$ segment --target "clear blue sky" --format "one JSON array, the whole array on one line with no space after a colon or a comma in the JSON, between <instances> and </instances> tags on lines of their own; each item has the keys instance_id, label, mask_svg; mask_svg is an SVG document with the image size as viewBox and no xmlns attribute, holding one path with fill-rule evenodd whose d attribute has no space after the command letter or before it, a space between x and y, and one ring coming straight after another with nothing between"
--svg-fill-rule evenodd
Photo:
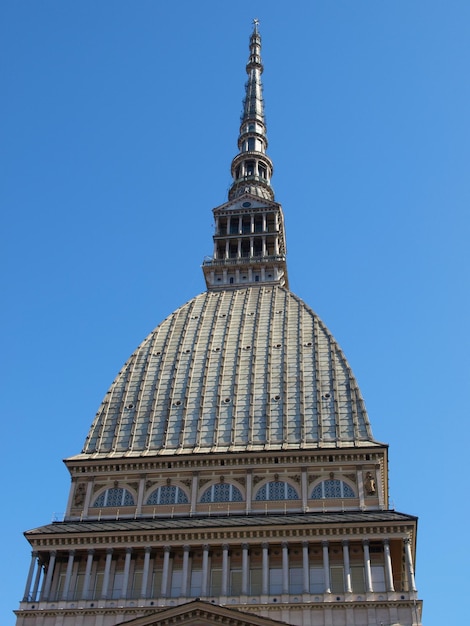
<instances>
[{"instance_id":1,"label":"clear blue sky","mask_svg":"<svg viewBox=\"0 0 470 626\"><path fill-rule=\"evenodd\" d=\"M468 500L469 290L470 124L470 2L466 0L313 0L301 2L139 1L4 0L0 7L1 103L0 203L2 210L2 269L1 346L4 573L1 589L0 624L11 625L23 590L30 558L23 532L64 513L70 479L61 459L79 452L99 403L120 367L137 345L167 314L204 289L200 263L212 250L212 208L225 200L236 143L252 17L260 18L263 44L265 98L276 198L285 207L291 288L321 316L343 348L361 385L376 438L390 444L391 500L397 510L419 516L417 580L426 626L466 623L469 573Z\"/></svg>"}]
</instances>

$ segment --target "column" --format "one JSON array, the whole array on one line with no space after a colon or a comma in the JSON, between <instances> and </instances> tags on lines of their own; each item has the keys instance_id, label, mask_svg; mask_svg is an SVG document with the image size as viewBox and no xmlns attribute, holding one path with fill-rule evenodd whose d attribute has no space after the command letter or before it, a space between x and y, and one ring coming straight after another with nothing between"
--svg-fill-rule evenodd
<instances>
[{"instance_id":1,"label":"column","mask_svg":"<svg viewBox=\"0 0 470 626\"><path fill-rule=\"evenodd\" d=\"M242 546L242 587L241 591L242 595L248 595L249 591L249 561L248 544L244 543Z\"/></svg>"},{"instance_id":2,"label":"column","mask_svg":"<svg viewBox=\"0 0 470 626\"><path fill-rule=\"evenodd\" d=\"M223 544L222 549L222 570L221 593L222 596L228 596L228 577L229 571L228 564L229 548L228 544Z\"/></svg>"},{"instance_id":3,"label":"column","mask_svg":"<svg viewBox=\"0 0 470 626\"><path fill-rule=\"evenodd\" d=\"M289 594L289 562L288 543L283 541L282 546L282 594Z\"/></svg>"},{"instance_id":4,"label":"column","mask_svg":"<svg viewBox=\"0 0 470 626\"><path fill-rule=\"evenodd\" d=\"M136 515L140 515L142 511L143 500L145 491L145 487L146 477L145 475L141 475L140 477L138 489L136 508Z\"/></svg>"},{"instance_id":5,"label":"column","mask_svg":"<svg viewBox=\"0 0 470 626\"><path fill-rule=\"evenodd\" d=\"M364 562L364 566L366 589L367 592L373 592L371 572L370 556L369 547L369 542L366 538L364 541L363 539Z\"/></svg>"},{"instance_id":6,"label":"column","mask_svg":"<svg viewBox=\"0 0 470 626\"><path fill-rule=\"evenodd\" d=\"M263 232L266 232L267 228L266 223L266 215L264 212L262 215L262 228Z\"/></svg>"},{"instance_id":7,"label":"column","mask_svg":"<svg viewBox=\"0 0 470 626\"><path fill-rule=\"evenodd\" d=\"M376 482L376 492L378 496L379 502L379 506L382 510L386 508L386 506L384 500L384 495L382 481L382 473L379 465L376 465L376 470L375 474Z\"/></svg>"},{"instance_id":8,"label":"column","mask_svg":"<svg viewBox=\"0 0 470 626\"><path fill-rule=\"evenodd\" d=\"M266 256L267 252L266 241L266 237L264 234L262 237L262 255L265 256Z\"/></svg>"},{"instance_id":9,"label":"column","mask_svg":"<svg viewBox=\"0 0 470 626\"><path fill-rule=\"evenodd\" d=\"M36 601L38 597L38 592L41 576L43 569L42 564L38 558L37 566L38 565L35 578L32 592L31 597L31 601Z\"/></svg>"},{"instance_id":10,"label":"column","mask_svg":"<svg viewBox=\"0 0 470 626\"><path fill-rule=\"evenodd\" d=\"M199 473L195 472L192 477L191 496L191 506L190 513L192 514L195 512L197 504L198 481L198 474Z\"/></svg>"},{"instance_id":11,"label":"column","mask_svg":"<svg viewBox=\"0 0 470 626\"><path fill-rule=\"evenodd\" d=\"M250 257L253 257L254 253L254 237L250 237ZM253 227L253 222L252 225ZM253 233L253 230L252 231Z\"/></svg>"},{"instance_id":12,"label":"column","mask_svg":"<svg viewBox=\"0 0 470 626\"><path fill-rule=\"evenodd\" d=\"M87 488L85 497L85 501L83 509L83 513L85 517L88 515L88 511L91 504L93 504L91 501L93 493L94 481L93 479L89 479L89 481L87 485Z\"/></svg>"},{"instance_id":13,"label":"column","mask_svg":"<svg viewBox=\"0 0 470 626\"><path fill-rule=\"evenodd\" d=\"M322 540L323 562L324 573L325 589L325 593L331 593L330 573L329 560L329 556L328 541L324 540L323 542Z\"/></svg>"},{"instance_id":14,"label":"column","mask_svg":"<svg viewBox=\"0 0 470 626\"><path fill-rule=\"evenodd\" d=\"M49 598L49 596L54 568L55 564L56 556L57 555L56 551L51 552L47 568L47 572L44 587L42 593L42 599L47 601Z\"/></svg>"},{"instance_id":15,"label":"column","mask_svg":"<svg viewBox=\"0 0 470 626\"><path fill-rule=\"evenodd\" d=\"M306 511L308 507L307 503L308 497L308 484L307 469L302 467L301 472L301 487L302 507L304 512Z\"/></svg>"},{"instance_id":16,"label":"column","mask_svg":"<svg viewBox=\"0 0 470 626\"><path fill-rule=\"evenodd\" d=\"M28 601L30 597L30 593L33 576L36 564L37 564L37 558L38 554L36 551L32 551L31 556L31 560L27 580L24 592L23 601Z\"/></svg>"},{"instance_id":17,"label":"column","mask_svg":"<svg viewBox=\"0 0 470 626\"><path fill-rule=\"evenodd\" d=\"M69 551L68 560L65 579L62 595L62 600L68 600L70 596L70 583L73 569L75 550Z\"/></svg>"},{"instance_id":18,"label":"column","mask_svg":"<svg viewBox=\"0 0 470 626\"><path fill-rule=\"evenodd\" d=\"M349 545L349 541L344 539L342 543L343 551L344 578L345 592L350 594L352 591L351 570L350 568Z\"/></svg>"},{"instance_id":19,"label":"column","mask_svg":"<svg viewBox=\"0 0 470 626\"><path fill-rule=\"evenodd\" d=\"M268 595L269 591L269 563L268 544L263 542L262 547L262 595Z\"/></svg>"},{"instance_id":20,"label":"column","mask_svg":"<svg viewBox=\"0 0 470 626\"><path fill-rule=\"evenodd\" d=\"M144 553L144 560L142 580L141 591L141 598L145 598L147 596L148 578L150 559L151 547L147 546Z\"/></svg>"},{"instance_id":21,"label":"column","mask_svg":"<svg viewBox=\"0 0 470 626\"><path fill-rule=\"evenodd\" d=\"M129 583L129 578L130 568L132 553L132 548L127 548L126 551L125 556L124 571L123 575L122 592L122 597L127 598L128 587Z\"/></svg>"},{"instance_id":22,"label":"column","mask_svg":"<svg viewBox=\"0 0 470 626\"><path fill-rule=\"evenodd\" d=\"M237 258L241 258L241 239L239 238L237 242Z\"/></svg>"},{"instance_id":23,"label":"column","mask_svg":"<svg viewBox=\"0 0 470 626\"><path fill-rule=\"evenodd\" d=\"M310 586L309 573L310 575L309 566L309 547L308 542L304 541L302 544L303 569L303 593L310 593Z\"/></svg>"},{"instance_id":24,"label":"column","mask_svg":"<svg viewBox=\"0 0 470 626\"><path fill-rule=\"evenodd\" d=\"M413 563L412 557L411 546L411 541L409 537L404 539L405 557L406 567L408 575L408 582L410 591L416 592L417 590L415 583Z\"/></svg>"},{"instance_id":25,"label":"column","mask_svg":"<svg viewBox=\"0 0 470 626\"><path fill-rule=\"evenodd\" d=\"M183 545L183 555L182 578L182 584L181 593L182 597L188 597L189 563L189 557L190 547L187 545Z\"/></svg>"},{"instance_id":26,"label":"column","mask_svg":"<svg viewBox=\"0 0 470 626\"><path fill-rule=\"evenodd\" d=\"M89 599L89 591L91 578L92 564L93 566L94 549L89 549L87 555L87 560L84 579L83 590L82 594L84 599Z\"/></svg>"},{"instance_id":27,"label":"column","mask_svg":"<svg viewBox=\"0 0 470 626\"><path fill-rule=\"evenodd\" d=\"M202 576L201 595L205 598L208 594L208 567L209 551L209 547L207 544L203 546L202 569Z\"/></svg>"},{"instance_id":28,"label":"column","mask_svg":"<svg viewBox=\"0 0 470 626\"><path fill-rule=\"evenodd\" d=\"M231 218L229 215L227 218L227 235L230 235L231 231Z\"/></svg>"},{"instance_id":29,"label":"column","mask_svg":"<svg viewBox=\"0 0 470 626\"><path fill-rule=\"evenodd\" d=\"M357 470L357 482L358 486L359 504L361 510L364 510L365 506L364 490L363 477L363 471L362 466L359 466Z\"/></svg>"},{"instance_id":30,"label":"column","mask_svg":"<svg viewBox=\"0 0 470 626\"><path fill-rule=\"evenodd\" d=\"M167 597L168 587L169 562L170 558L170 546L164 546L164 551L163 568L161 586L161 597Z\"/></svg>"},{"instance_id":31,"label":"column","mask_svg":"<svg viewBox=\"0 0 470 626\"><path fill-rule=\"evenodd\" d=\"M249 514L251 511L252 489L252 472L250 469L247 473L246 478L246 514Z\"/></svg>"},{"instance_id":32,"label":"column","mask_svg":"<svg viewBox=\"0 0 470 626\"><path fill-rule=\"evenodd\" d=\"M229 257L229 240L227 239L225 243L225 259L228 259Z\"/></svg>"},{"instance_id":33,"label":"column","mask_svg":"<svg viewBox=\"0 0 470 626\"><path fill-rule=\"evenodd\" d=\"M389 539L384 539L383 542L384 549L385 569L386 585L387 591L393 592L394 590L393 574L391 557Z\"/></svg>"},{"instance_id":34,"label":"column","mask_svg":"<svg viewBox=\"0 0 470 626\"><path fill-rule=\"evenodd\" d=\"M106 551L105 569L104 571L103 582L102 587L101 598L106 599L108 596L109 591L109 587L110 573L112 560L113 548L108 548Z\"/></svg>"}]
</instances>

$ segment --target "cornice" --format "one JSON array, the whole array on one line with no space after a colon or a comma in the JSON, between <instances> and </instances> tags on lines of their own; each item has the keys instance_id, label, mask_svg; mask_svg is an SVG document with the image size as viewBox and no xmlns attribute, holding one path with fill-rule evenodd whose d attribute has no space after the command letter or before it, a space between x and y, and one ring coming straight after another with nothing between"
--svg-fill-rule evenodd
<instances>
[{"instance_id":1,"label":"cornice","mask_svg":"<svg viewBox=\"0 0 470 626\"><path fill-rule=\"evenodd\" d=\"M184 529L163 531L159 529L151 530L108 533L88 532L81 534L73 534L33 536L26 535L33 548L63 549L73 547L86 549L90 548L123 547L131 546L144 547L150 544L170 544L175 548L190 544L195 547L208 543L217 545L225 543L230 545L245 543L256 545L264 541L279 542L283 540L291 540L297 542L308 540L320 541L326 539L341 541L345 539L356 541L366 537L370 540L379 540L385 537L392 539L397 538L402 539L406 536L414 537L416 524L414 520L398 523L349 525L339 524L316 527L302 525L270 527L246 527L203 529L188 530Z\"/></svg>"}]
</instances>

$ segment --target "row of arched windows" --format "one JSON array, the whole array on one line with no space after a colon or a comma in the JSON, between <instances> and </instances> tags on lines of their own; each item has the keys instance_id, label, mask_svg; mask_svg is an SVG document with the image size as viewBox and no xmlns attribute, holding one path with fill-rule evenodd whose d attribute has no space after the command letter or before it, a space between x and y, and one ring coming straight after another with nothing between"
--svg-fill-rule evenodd
<instances>
[{"instance_id":1,"label":"row of arched windows","mask_svg":"<svg viewBox=\"0 0 470 626\"><path fill-rule=\"evenodd\" d=\"M255 501L299 500L299 495L296 489L288 483L283 481L272 481L264 484L255 494ZM243 502L242 492L233 484L222 482L211 485L207 488L200 499L200 503ZM188 496L180 486L161 486L154 490L144 503L148 505L166 505L189 504ZM320 482L311 493L311 499L337 498L352 498L356 497L352 488L342 480L330 479ZM99 494L92 507L107 507L135 506L135 502L132 494L126 488L110 488Z\"/></svg>"}]
</instances>

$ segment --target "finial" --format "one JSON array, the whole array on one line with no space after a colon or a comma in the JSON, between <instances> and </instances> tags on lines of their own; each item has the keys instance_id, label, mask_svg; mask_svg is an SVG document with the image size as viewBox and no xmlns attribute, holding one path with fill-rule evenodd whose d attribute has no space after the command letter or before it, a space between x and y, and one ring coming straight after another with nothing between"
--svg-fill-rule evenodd
<instances>
[{"instance_id":1,"label":"finial","mask_svg":"<svg viewBox=\"0 0 470 626\"><path fill-rule=\"evenodd\" d=\"M253 27L254 25L253 31L254 33L258 33L258 30L259 22L258 18L254 18L253 21Z\"/></svg>"}]
</instances>

